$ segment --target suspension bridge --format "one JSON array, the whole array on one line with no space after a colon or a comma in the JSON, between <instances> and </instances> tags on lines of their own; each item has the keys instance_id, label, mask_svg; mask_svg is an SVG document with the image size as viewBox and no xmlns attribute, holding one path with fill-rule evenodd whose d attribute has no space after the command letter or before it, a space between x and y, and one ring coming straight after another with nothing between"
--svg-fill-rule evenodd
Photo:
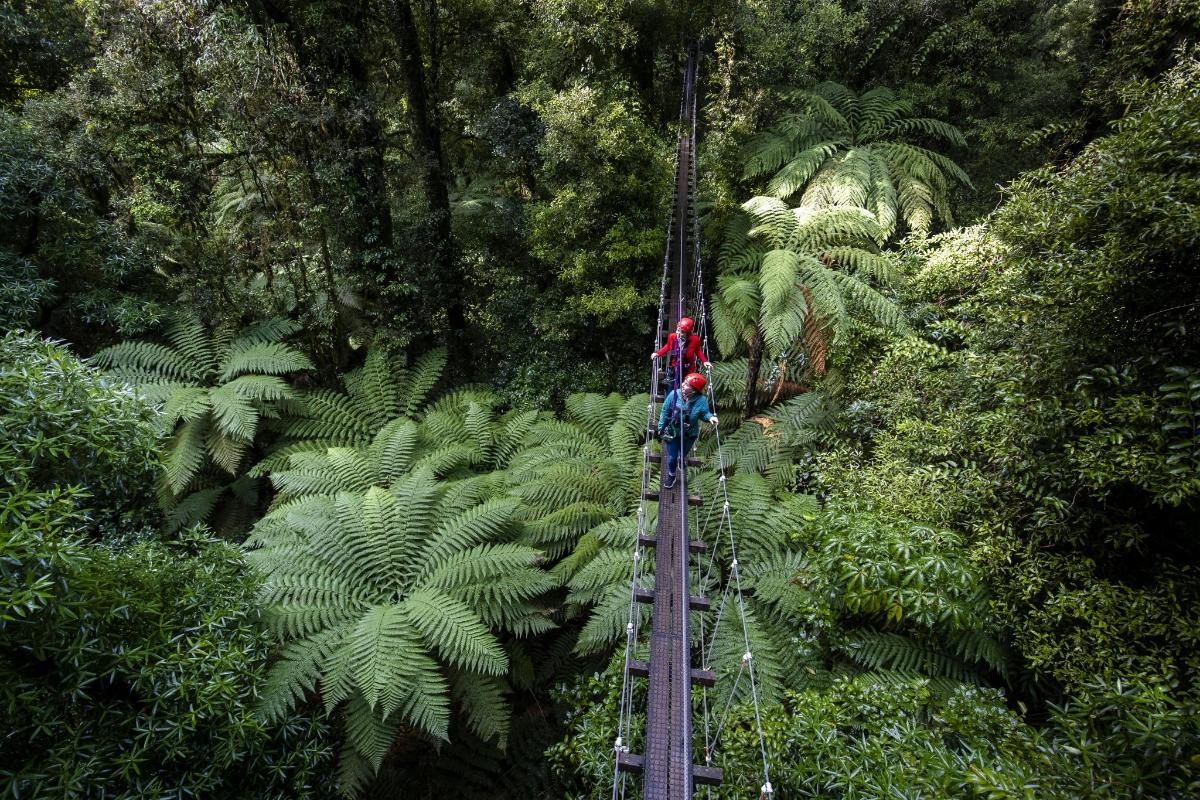
<instances>
[{"instance_id":1,"label":"suspension bridge","mask_svg":"<svg viewBox=\"0 0 1200 800\"><path fill-rule=\"evenodd\" d=\"M681 386L683 361L680 352L669 367L652 369L635 543L617 736L614 745L612 798L623 800L633 788L630 781L640 775L643 800L691 800L698 786L721 786L725 774L713 764L723 724L742 680L748 681L762 760L761 798L773 797L743 598L719 430L715 429L719 497L712 499L708 516L702 522L698 512L706 500L689 491L688 466L700 466L700 461L685 458L674 486L656 493L651 486L654 467L666 458L652 451L656 403L664 402L669 386ZM700 58L699 47L691 46L684 75L674 174L674 197L667 232L654 347L662 344L666 321L688 316L698 320L698 332L708 353L708 328L698 220L696 209L697 73ZM738 615L745 649L726 698L709 698L717 684L716 673L708 662L713 650L710 640L725 613ZM647 680L644 732L635 735L634 681ZM715 564L716 551L703 538L708 535L728 537L729 564ZM650 604L650 631L645 638L639 604ZM715 607L704 591L709 588L721 588L721 600ZM645 564L651 550L654 565L652 586ZM711 408L717 409L711 381L707 388ZM657 521L651 523L649 503L657 503ZM718 522L712 525L717 501L721 504ZM697 762L695 747L701 741L702 758ZM637 658L648 643L648 659Z\"/></svg>"}]
</instances>

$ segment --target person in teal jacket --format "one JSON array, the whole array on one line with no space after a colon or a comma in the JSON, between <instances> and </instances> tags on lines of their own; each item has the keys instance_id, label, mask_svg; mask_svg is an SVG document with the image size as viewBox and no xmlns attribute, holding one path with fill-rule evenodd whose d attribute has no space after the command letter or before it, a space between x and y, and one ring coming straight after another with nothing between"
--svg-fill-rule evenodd
<instances>
[{"instance_id":1,"label":"person in teal jacket","mask_svg":"<svg viewBox=\"0 0 1200 800\"><path fill-rule=\"evenodd\" d=\"M674 487L679 462L684 460L699 436L699 420L704 419L715 427L718 423L718 418L711 410L703 391L707 383L706 377L698 373L691 373L684 378L681 389L671 391L665 398L659 418L657 431L667 455L662 484L663 488Z\"/></svg>"}]
</instances>

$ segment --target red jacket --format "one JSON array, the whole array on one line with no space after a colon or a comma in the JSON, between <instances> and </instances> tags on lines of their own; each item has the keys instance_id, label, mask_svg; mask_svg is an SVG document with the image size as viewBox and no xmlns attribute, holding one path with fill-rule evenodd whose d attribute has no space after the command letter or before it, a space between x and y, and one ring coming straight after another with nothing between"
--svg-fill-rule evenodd
<instances>
[{"instance_id":1,"label":"red jacket","mask_svg":"<svg viewBox=\"0 0 1200 800\"><path fill-rule=\"evenodd\" d=\"M688 334L683 361L684 372L698 372L702 364L709 361L701 349L701 338L695 334ZM677 335L673 331L668 337L666 344L654 354L660 358L668 352L672 353L671 363L674 363L677 350Z\"/></svg>"}]
</instances>

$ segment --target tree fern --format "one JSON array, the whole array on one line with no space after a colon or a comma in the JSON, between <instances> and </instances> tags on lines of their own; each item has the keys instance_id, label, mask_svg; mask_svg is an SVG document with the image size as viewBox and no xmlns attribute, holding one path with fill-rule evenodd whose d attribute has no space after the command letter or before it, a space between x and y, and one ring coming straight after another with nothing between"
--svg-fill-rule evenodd
<instances>
[{"instance_id":1,"label":"tree fern","mask_svg":"<svg viewBox=\"0 0 1200 800\"><path fill-rule=\"evenodd\" d=\"M161 404L160 422L171 435L165 460L164 489L172 504L184 509L172 517L180 522L205 519L215 510L222 494L236 501L237 494L225 495L216 476L239 476L255 443L264 420L278 416L281 406L298 396L282 376L313 367L306 356L280 340L296 331L296 324L282 319L265 320L238 331L227 329L209 330L195 317L179 316L166 329L167 344L129 341L100 351L92 360L111 374L135 386L146 397Z\"/></svg>"},{"instance_id":2,"label":"tree fern","mask_svg":"<svg viewBox=\"0 0 1200 800\"><path fill-rule=\"evenodd\" d=\"M899 277L888 258L879 253L876 243L879 228L872 214L855 207L790 208L780 199L757 196L727 223L721 251L721 270L713 300L714 333L723 352L731 356L744 349L755 356L749 364L786 364L799 353L803 378L810 381L823 374L826 351L848 330L851 320L865 320L889 329L904 330L906 323L892 300L883 293ZM746 377L757 396L760 378L757 372ZM766 396L778 399L778 383ZM748 398L742 403L757 406L757 398Z\"/></svg>"},{"instance_id":3,"label":"tree fern","mask_svg":"<svg viewBox=\"0 0 1200 800\"><path fill-rule=\"evenodd\" d=\"M387 425L400 418L419 420L430 392L439 379L447 361L445 349L435 349L419 357L407 368L396 365L383 348L373 347L368 352L363 366L342 376L344 391L317 389L292 398L284 407L285 413L277 423L273 423L279 434L274 451L254 468L254 474L263 475L288 464L288 459L293 453L309 450L321 451L330 446L365 446Z\"/></svg>"},{"instance_id":4,"label":"tree fern","mask_svg":"<svg viewBox=\"0 0 1200 800\"><path fill-rule=\"evenodd\" d=\"M354 447L327 447L319 440L283 447L255 469L267 473L278 492L276 503L307 494L334 494L340 491L363 491L372 486L386 487L410 471L423 467L440 477L459 478L503 468L524 443L538 416L536 412L511 411L500 413L495 410L498 400L487 392L461 391L449 394L427 407L419 422L402 415L383 423L371 438ZM388 388L375 388L374 395L400 397ZM351 383L360 390L369 376L361 373ZM402 408L398 400L392 408Z\"/></svg>"},{"instance_id":5,"label":"tree fern","mask_svg":"<svg viewBox=\"0 0 1200 800\"><path fill-rule=\"evenodd\" d=\"M458 705L476 734L497 739L506 735L500 678L510 663L499 636L521 636L550 627L536 600L558 582L537 566L543 557L537 549L513 541L520 533L516 502L494 497L467 503L470 494L488 495L479 482L455 493L454 483L439 482L429 470L416 470L395 481L389 490L376 485L357 493L343 491L331 496L303 496L280 504L256 525L248 542L251 557L266 578L261 593L268 623L284 644L281 660L273 667L261 704L265 713L278 716L318 689L328 709L340 709L345 719L349 749L343 755L342 781L355 786L377 769L402 725L442 740L448 736L451 708Z\"/></svg>"},{"instance_id":6,"label":"tree fern","mask_svg":"<svg viewBox=\"0 0 1200 800\"><path fill-rule=\"evenodd\" d=\"M881 245L900 231L901 220L907 229L920 234L927 233L935 218L954 224L946 198L952 181L971 186L966 173L942 153L921 146L912 140L935 142L961 148L966 144L957 127L940 120L914 116L913 106L884 87L874 88L860 95L839 84L828 82L790 93L788 99L798 110L782 116L773 128L752 140L747 147L745 173L747 178L770 175L765 194L782 200L795 199L797 207L808 210L847 205L860 206L872 214L879 226L876 242Z\"/></svg>"}]
</instances>

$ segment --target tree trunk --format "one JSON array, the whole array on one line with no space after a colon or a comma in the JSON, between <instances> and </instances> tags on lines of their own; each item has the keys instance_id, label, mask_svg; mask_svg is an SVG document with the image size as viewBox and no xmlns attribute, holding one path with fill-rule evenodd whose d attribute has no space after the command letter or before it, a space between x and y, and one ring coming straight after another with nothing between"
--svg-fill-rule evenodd
<instances>
[{"instance_id":1,"label":"tree trunk","mask_svg":"<svg viewBox=\"0 0 1200 800\"><path fill-rule=\"evenodd\" d=\"M459 359L469 359L468 348L460 347L466 327L463 278L459 272L452 237L450 204L448 193L448 169L443 148L441 127L430 98L430 89L417 27L409 0L392 0L389 4L391 12L389 22L400 53L400 59L404 74L413 135L420 157L424 159L422 166L423 186L438 249L433 255L446 301L448 323L452 334L450 346L460 351L454 354Z\"/></svg>"},{"instance_id":2,"label":"tree trunk","mask_svg":"<svg viewBox=\"0 0 1200 800\"><path fill-rule=\"evenodd\" d=\"M759 378L765 346L764 337L760 326L756 324L755 332L750 344L747 371L747 377L745 399L745 418L749 419L754 416L757 411L757 394Z\"/></svg>"}]
</instances>

